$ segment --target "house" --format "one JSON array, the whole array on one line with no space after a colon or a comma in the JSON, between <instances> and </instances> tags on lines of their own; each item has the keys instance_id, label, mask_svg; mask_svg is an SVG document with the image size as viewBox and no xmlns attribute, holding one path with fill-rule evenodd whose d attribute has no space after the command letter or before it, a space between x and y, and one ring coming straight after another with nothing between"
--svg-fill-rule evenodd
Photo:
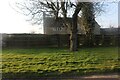
<instances>
[{"instance_id":1,"label":"house","mask_svg":"<svg viewBox=\"0 0 120 80\"><path fill-rule=\"evenodd\" d=\"M43 22L44 30L44 34L70 34L70 29L64 26L63 22L64 22L63 18L58 18L60 19L56 20L52 17L44 17ZM100 26L95 20L95 23L94 34L99 35L100 33ZM81 26L79 22L78 24L78 34L85 34L84 26ZM66 20L70 22L71 20L71 18L69 18Z\"/></svg>"},{"instance_id":2,"label":"house","mask_svg":"<svg viewBox=\"0 0 120 80\"><path fill-rule=\"evenodd\" d=\"M101 34L104 35L120 35L120 28L101 28L100 31Z\"/></svg>"}]
</instances>

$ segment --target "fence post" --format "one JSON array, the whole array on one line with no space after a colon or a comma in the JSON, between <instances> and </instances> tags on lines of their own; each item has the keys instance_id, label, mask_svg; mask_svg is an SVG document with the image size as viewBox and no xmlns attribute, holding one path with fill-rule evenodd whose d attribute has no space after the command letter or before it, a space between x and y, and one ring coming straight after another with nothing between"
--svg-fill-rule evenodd
<instances>
[{"instance_id":1,"label":"fence post","mask_svg":"<svg viewBox=\"0 0 120 80\"><path fill-rule=\"evenodd\" d=\"M60 36L61 35L57 34L56 33L57 43L58 48L62 47L61 46Z\"/></svg>"},{"instance_id":2,"label":"fence post","mask_svg":"<svg viewBox=\"0 0 120 80\"><path fill-rule=\"evenodd\" d=\"M102 35L101 45L103 46L104 44L104 37L106 36Z\"/></svg>"}]
</instances>

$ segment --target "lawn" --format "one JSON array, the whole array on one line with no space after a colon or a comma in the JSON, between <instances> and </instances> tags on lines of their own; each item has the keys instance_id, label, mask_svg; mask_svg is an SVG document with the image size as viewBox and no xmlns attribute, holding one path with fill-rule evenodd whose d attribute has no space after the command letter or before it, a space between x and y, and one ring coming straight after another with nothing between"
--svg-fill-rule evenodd
<instances>
[{"instance_id":1,"label":"lawn","mask_svg":"<svg viewBox=\"0 0 120 80\"><path fill-rule=\"evenodd\" d=\"M80 75L85 75L93 73L105 73L118 72L116 71L120 70L120 64L118 64L118 48L116 47L99 47L97 48L82 48L77 52L69 52L68 49L47 48L35 49L3 49L2 54L2 68L3 78L12 78L16 77L29 78L36 77L55 76L64 75L62 76Z\"/></svg>"}]
</instances>

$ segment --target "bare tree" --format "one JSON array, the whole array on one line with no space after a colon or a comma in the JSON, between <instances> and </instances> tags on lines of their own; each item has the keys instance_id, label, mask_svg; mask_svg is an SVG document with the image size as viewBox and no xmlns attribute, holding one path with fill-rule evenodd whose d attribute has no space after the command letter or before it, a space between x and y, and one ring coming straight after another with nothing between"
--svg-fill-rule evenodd
<instances>
[{"instance_id":1,"label":"bare tree","mask_svg":"<svg viewBox=\"0 0 120 80\"><path fill-rule=\"evenodd\" d=\"M92 22L94 18L93 13L93 4L91 3L77 2L79 1L73 2L72 2L69 0L54 0L56 1L46 0L43 1L39 0L27 0L22 3L16 3L18 8L22 11L25 15L30 16L31 19L29 20L33 22L33 24L40 24L42 19L43 13L47 14L45 15L50 15L54 17L54 19L58 20L57 19L62 15L62 16L64 19L64 24L68 27L70 28L70 51L77 51L78 49L77 45L78 45L77 40L78 36L77 38L77 33L78 16L79 13L82 9L82 13L85 20L86 19L85 21L87 21L86 27L86 31L87 33L92 32L92 29L91 29L93 26L93 22ZM67 21L68 15L70 11L69 9L72 9L71 18L72 20L71 21ZM88 26L89 24L90 22L92 25L90 26ZM91 27L88 29L87 27ZM87 7L88 6L90 7ZM86 16L88 17L85 17Z\"/></svg>"}]
</instances>

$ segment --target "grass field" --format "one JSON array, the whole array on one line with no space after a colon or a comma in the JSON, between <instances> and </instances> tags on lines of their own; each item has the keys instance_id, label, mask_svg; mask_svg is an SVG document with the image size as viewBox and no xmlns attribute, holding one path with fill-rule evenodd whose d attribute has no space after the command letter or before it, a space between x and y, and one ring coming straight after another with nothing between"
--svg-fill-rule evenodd
<instances>
[{"instance_id":1,"label":"grass field","mask_svg":"<svg viewBox=\"0 0 120 80\"><path fill-rule=\"evenodd\" d=\"M117 72L117 70L120 70L120 64L118 64L118 48L116 47L101 47L97 48L82 48L78 50L80 51L73 53L68 51L68 49L47 48L37 49L3 49L2 54L2 68L3 78L7 78L22 77L34 77L49 76L66 75L70 76L71 75L84 75L92 73L102 73Z\"/></svg>"}]
</instances>

